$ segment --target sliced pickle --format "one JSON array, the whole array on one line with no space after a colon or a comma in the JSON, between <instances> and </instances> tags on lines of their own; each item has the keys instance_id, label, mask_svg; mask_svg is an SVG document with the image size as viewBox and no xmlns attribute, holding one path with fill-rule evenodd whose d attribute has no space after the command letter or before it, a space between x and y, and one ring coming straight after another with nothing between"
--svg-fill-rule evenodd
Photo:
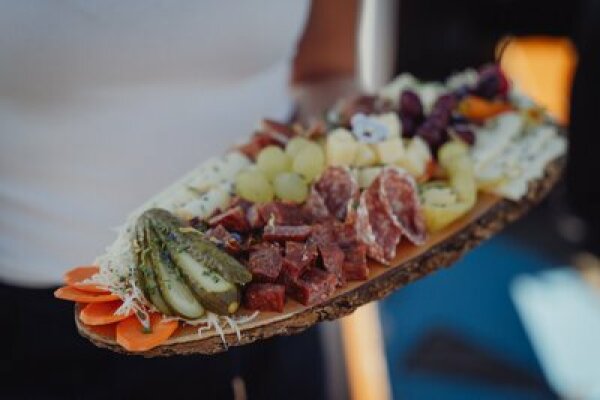
<instances>
[{"instance_id":1,"label":"sliced pickle","mask_svg":"<svg viewBox=\"0 0 600 400\"><path fill-rule=\"evenodd\" d=\"M146 235L150 251L150 256L152 261L153 267L161 293L166 302L175 313L185 318L192 319L196 319L200 317L204 314L204 309L198 301L186 283L180 272L172 261L167 252L160 248L159 242L151 229L146 229Z\"/></svg>"},{"instance_id":2,"label":"sliced pickle","mask_svg":"<svg viewBox=\"0 0 600 400\"><path fill-rule=\"evenodd\" d=\"M211 311L221 315L234 313L238 308L240 303L240 295L238 287L233 283L227 280L222 276L191 255L189 251L190 247L178 244L173 240L169 240L168 236L164 235L164 230L163 233L159 233L161 241L165 244L165 247L185 281L186 284L204 307ZM209 256L200 258L210 260Z\"/></svg>"},{"instance_id":3,"label":"sliced pickle","mask_svg":"<svg viewBox=\"0 0 600 400\"><path fill-rule=\"evenodd\" d=\"M198 262L186 252L179 252L175 251L171 253L177 266L180 270L188 285L202 305L211 311L222 315L234 313L238 309L240 302L240 295L239 290L236 285L226 280L221 276Z\"/></svg>"},{"instance_id":4,"label":"sliced pickle","mask_svg":"<svg viewBox=\"0 0 600 400\"><path fill-rule=\"evenodd\" d=\"M162 313L166 315L172 315L173 313L162 297L151 262L145 238L144 227L142 223L138 223L136 227L136 240L138 245L136 251L137 260L136 271L139 285L147 299L151 303Z\"/></svg>"},{"instance_id":5,"label":"sliced pickle","mask_svg":"<svg viewBox=\"0 0 600 400\"><path fill-rule=\"evenodd\" d=\"M228 281L239 284L247 284L252 278L250 272L240 262L230 255L220 249L213 243L204 238L199 232L182 232L181 228L182 226L175 216L164 210L156 209L148 210L145 214L151 220L153 225L161 235L164 241L168 241L176 244L178 248L183 248L199 263L220 275Z\"/></svg>"}]
</instances>

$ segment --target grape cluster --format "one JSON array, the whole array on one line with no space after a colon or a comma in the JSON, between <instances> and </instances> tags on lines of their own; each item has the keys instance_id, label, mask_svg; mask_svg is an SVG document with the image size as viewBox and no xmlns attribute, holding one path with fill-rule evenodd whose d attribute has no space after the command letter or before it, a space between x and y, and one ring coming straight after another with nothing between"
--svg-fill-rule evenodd
<instances>
[{"instance_id":1,"label":"grape cluster","mask_svg":"<svg viewBox=\"0 0 600 400\"><path fill-rule=\"evenodd\" d=\"M422 103L418 94L408 89L401 92L399 100L399 114L403 130L403 136L410 138L414 136L418 136L425 140L434 152L451 137L459 139L472 146L475 141L475 135L470 126L470 121L456 111L459 102L465 97L471 95L478 96L489 100L496 99L506 99L509 87L508 80L498 65L490 64L481 69L476 83L472 86L463 86L451 92L441 95L435 102L429 115L425 116Z\"/></svg>"},{"instance_id":2,"label":"grape cluster","mask_svg":"<svg viewBox=\"0 0 600 400\"><path fill-rule=\"evenodd\" d=\"M284 149L273 145L263 148L257 156L255 168L242 171L236 178L236 193L242 198L255 203L263 203L271 201L276 197L281 200L301 203L307 198L310 184L321 173L325 166L325 155L321 146L315 142L302 137L298 136L290 140Z\"/></svg>"}]
</instances>

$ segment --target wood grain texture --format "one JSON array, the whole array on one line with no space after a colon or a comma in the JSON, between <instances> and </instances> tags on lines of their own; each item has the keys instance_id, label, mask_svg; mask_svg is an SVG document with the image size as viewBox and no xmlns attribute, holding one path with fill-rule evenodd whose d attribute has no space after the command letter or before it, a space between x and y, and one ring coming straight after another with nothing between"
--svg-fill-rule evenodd
<instances>
[{"instance_id":1,"label":"wood grain texture","mask_svg":"<svg viewBox=\"0 0 600 400\"><path fill-rule=\"evenodd\" d=\"M279 335L289 335L300 332L321 321L337 319L351 313L358 307L368 302L378 300L413 281L424 277L437 270L450 266L458 259L486 239L498 232L509 223L519 218L544 198L560 178L566 159L563 157L554 161L546 167L544 177L531 183L527 194L520 202L498 199L481 215L473 216L458 230L445 239L426 248L417 255L394 267L380 268L382 272L348 290L338 294L324 302L313 306L299 307L292 313L281 315L271 320L263 320L261 326L251 326L242 330L242 338L238 341L234 333L226 334L226 346L218 335L201 338L191 335L142 353L131 353L121 347L112 339L93 332L81 323L78 317L78 307L75 311L75 319L79 333L96 345L119 353L140 355L146 357L194 354L213 354L227 350L228 346L240 346Z\"/></svg>"}]
</instances>

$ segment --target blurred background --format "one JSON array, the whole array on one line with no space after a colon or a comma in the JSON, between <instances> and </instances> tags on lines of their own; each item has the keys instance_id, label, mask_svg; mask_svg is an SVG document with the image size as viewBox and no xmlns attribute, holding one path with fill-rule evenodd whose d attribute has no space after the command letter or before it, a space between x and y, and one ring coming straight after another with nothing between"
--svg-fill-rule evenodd
<instances>
[{"instance_id":1,"label":"blurred background","mask_svg":"<svg viewBox=\"0 0 600 400\"><path fill-rule=\"evenodd\" d=\"M4 323L0 338L5 347L0 358L1 398L114 398L196 397L199 383L206 398L451 399L600 399L600 261L600 186L596 182L597 95L600 91L600 2L539 0L331 0L221 3L167 2L77 2L0 2L0 319ZM217 356L153 360L122 357L95 348L75 333L71 305L54 301L52 288L72 260L41 267L48 258L29 254L32 248L56 245L55 254L92 258L114 235L105 231L101 240L95 237L100 226L117 225L133 206L208 156L226 148L232 140L244 136L259 117L299 118L321 110L342 94L376 90L400 72L410 72L423 80L440 80L454 72L498 60L511 80L570 131L569 165L564 180L538 208L449 268L401 289L380 302L367 305L341 321L325 323L291 338L277 338ZM144 140L143 160L162 160L164 147L179 142L178 131L193 139L161 173L148 173L143 162L126 169L116 163L113 170L130 172L115 188L114 176L97 169L104 150L109 157L131 163L131 150ZM18 180L21 173L39 186L27 191ZM45 270L44 280L34 280L26 268ZM61 194L68 200L59 209L47 210ZM295 104L288 103L287 83L291 82ZM116 203L118 197L120 210L104 210L102 206ZM69 195L77 185L80 197ZM125 179L132 179L138 192Z\"/></svg>"},{"instance_id":2,"label":"blurred background","mask_svg":"<svg viewBox=\"0 0 600 400\"><path fill-rule=\"evenodd\" d=\"M476 249L453 266L398 291L376 305L368 305L342 321L352 398L466 399L600 398L600 365L595 337L600 337L600 291L598 285L597 239L599 199L597 190L580 181L599 169L590 154L579 147L595 145L593 118L584 103L591 103L599 82L586 70L600 59L598 43L599 8L590 2L514 1L469 2L407 1L378 3L365 1L363 11L363 33L372 41L363 52L372 54L385 51L376 36L383 33L377 22L394 15L397 20L394 73L409 71L424 79L441 79L453 71L497 59L513 82L544 107L562 125L571 127L570 136L576 138L566 178L544 202L527 216ZM363 80L366 87L377 88L390 71L371 60L363 65ZM364 324L380 326L379 331L365 339ZM374 353L380 354L379 368L372 369Z\"/></svg>"}]
</instances>

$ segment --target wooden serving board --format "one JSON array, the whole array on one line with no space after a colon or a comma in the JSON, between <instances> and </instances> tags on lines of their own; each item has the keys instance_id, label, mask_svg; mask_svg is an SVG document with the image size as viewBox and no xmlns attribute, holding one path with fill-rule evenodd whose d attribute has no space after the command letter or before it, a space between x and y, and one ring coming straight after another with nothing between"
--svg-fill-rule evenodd
<instances>
[{"instance_id":1,"label":"wooden serving board","mask_svg":"<svg viewBox=\"0 0 600 400\"><path fill-rule=\"evenodd\" d=\"M484 240L496 233L509 223L517 219L545 197L559 179L565 164L565 156L547 165L544 177L530 184L527 195L517 203L487 194L480 194L477 204L469 213L445 229L430 236L425 245L415 246L405 240L400 244L392 267L385 267L375 262L370 262L370 275L367 281L351 282L339 289L326 301L310 306L304 306L288 298L283 313L263 312L251 322L240 326L241 341L231 329L224 329L226 345L215 331L204 331L200 338L196 327L186 326L181 329L163 345L142 353L131 353L119 346L114 339L114 334L109 329L87 326L79 320L79 306L75 311L75 319L79 333L98 346L122 353L141 355L147 357L192 354L212 354L224 351L230 346L240 346L278 335L288 335L300 332L321 321L337 319L351 313L358 307L368 302L381 299L400 287L440 269L451 265L459 258Z\"/></svg>"}]
</instances>

